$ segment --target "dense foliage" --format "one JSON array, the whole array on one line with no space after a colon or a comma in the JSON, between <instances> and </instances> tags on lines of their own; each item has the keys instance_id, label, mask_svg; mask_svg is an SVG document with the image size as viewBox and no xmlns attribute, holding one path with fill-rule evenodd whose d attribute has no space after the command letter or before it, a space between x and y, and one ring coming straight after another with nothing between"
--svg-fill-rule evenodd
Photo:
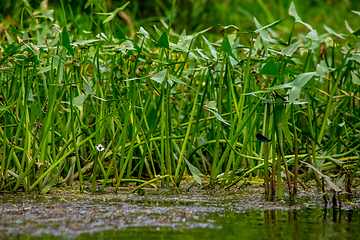
<instances>
[{"instance_id":1,"label":"dense foliage","mask_svg":"<svg viewBox=\"0 0 360 240\"><path fill-rule=\"evenodd\" d=\"M339 33L324 24L324 34L302 20L292 2L282 21L261 22L254 18L254 24L244 28L234 25L218 26L215 34L207 35L210 30L207 26L188 35L186 31L172 31L173 22L182 23L175 15L176 3L172 8L169 17L162 27L153 27L150 33L145 27L138 27L131 35L115 22L119 15L130 17L124 12L129 2L108 12L95 12L94 9L103 9L98 1L87 1L85 6L90 18L82 18L80 13L64 10L70 6L63 5L55 11L44 6L35 9L24 0L21 11L20 23L6 25L1 43L0 76L0 134L1 164L0 185L2 190L18 191L20 187L27 192L37 189L44 194L55 185L62 183L71 184L78 178L81 192L85 181L92 181L92 192L96 191L97 184L101 183L100 193L109 184L113 184L116 191L120 185L129 181L143 182L138 188L161 179L162 183L180 186L184 173L189 172L199 184L206 176L209 187L218 184L227 189L247 177L259 176L265 180L266 198L274 198L276 183L278 198L282 198L282 179L286 180L291 196L296 196L297 184L314 178L321 189L325 182L338 193L345 178L349 189L357 175L360 127L359 30L346 21L345 32ZM347 13L353 18L360 18L360 12L355 11ZM275 31L288 25L286 34ZM338 179L336 183L326 174Z\"/></svg>"}]
</instances>

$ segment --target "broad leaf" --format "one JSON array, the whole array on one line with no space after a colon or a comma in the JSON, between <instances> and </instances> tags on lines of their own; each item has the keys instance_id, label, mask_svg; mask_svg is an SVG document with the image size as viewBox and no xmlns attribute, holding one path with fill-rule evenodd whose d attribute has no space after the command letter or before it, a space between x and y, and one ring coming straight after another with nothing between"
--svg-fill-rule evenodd
<instances>
[{"instance_id":1,"label":"broad leaf","mask_svg":"<svg viewBox=\"0 0 360 240\"><path fill-rule=\"evenodd\" d=\"M82 108L82 103L86 100L87 96L87 95L82 94L78 96L73 99L73 105L77 107L80 111L84 108Z\"/></svg>"},{"instance_id":2,"label":"broad leaf","mask_svg":"<svg viewBox=\"0 0 360 240\"><path fill-rule=\"evenodd\" d=\"M352 82L355 84L360 85L360 80L358 76L352 71L350 72L351 74Z\"/></svg>"},{"instance_id":3,"label":"broad leaf","mask_svg":"<svg viewBox=\"0 0 360 240\"><path fill-rule=\"evenodd\" d=\"M224 36L220 49L220 51L222 51L228 54L235 59L236 59L235 55L232 53L232 49L227 35L225 32Z\"/></svg>"},{"instance_id":4,"label":"broad leaf","mask_svg":"<svg viewBox=\"0 0 360 240\"><path fill-rule=\"evenodd\" d=\"M360 34L360 28L359 28L355 31L353 31L353 30L350 26L346 20L345 19L345 23L346 27L350 33L351 33L356 36L359 36Z\"/></svg>"},{"instance_id":5,"label":"broad leaf","mask_svg":"<svg viewBox=\"0 0 360 240\"><path fill-rule=\"evenodd\" d=\"M71 47L70 42L70 41L66 27L64 25L62 32L62 43L61 41L62 46L64 46L70 53L74 58L74 49Z\"/></svg>"},{"instance_id":6,"label":"broad leaf","mask_svg":"<svg viewBox=\"0 0 360 240\"><path fill-rule=\"evenodd\" d=\"M261 68L260 74L265 75L270 75L275 76L279 75L279 72L275 63L272 58L270 61L266 63L262 69Z\"/></svg>"},{"instance_id":7,"label":"broad leaf","mask_svg":"<svg viewBox=\"0 0 360 240\"><path fill-rule=\"evenodd\" d=\"M309 24L302 22L301 18L298 15L296 11L296 10L295 6L293 2L292 1L289 9L289 12L288 12L290 16L292 16L294 18L295 22L301 23L302 24L312 31L313 29Z\"/></svg>"},{"instance_id":8,"label":"broad leaf","mask_svg":"<svg viewBox=\"0 0 360 240\"><path fill-rule=\"evenodd\" d=\"M297 50L300 45L300 41L295 42L294 44L292 44L281 51L281 54L286 56L291 57L296 50Z\"/></svg>"},{"instance_id":9,"label":"broad leaf","mask_svg":"<svg viewBox=\"0 0 360 240\"><path fill-rule=\"evenodd\" d=\"M166 77L167 70L165 69L159 72L154 75L151 76L150 79L155 81L161 84L165 79Z\"/></svg>"},{"instance_id":10,"label":"broad leaf","mask_svg":"<svg viewBox=\"0 0 360 240\"><path fill-rule=\"evenodd\" d=\"M119 26L115 23L115 26L114 37L120 39L120 40L125 39L127 39L126 36Z\"/></svg>"},{"instance_id":11,"label":"broad leaf","mask_svg":"<svg viewBox=\"0 0 360 240\"><path fill-rule=\"evenodd\" d=\"M193 165L186 159L184 158L186 163L188 166L190 171L193 176L193 177L197 183L198 183L201 185L201 182L202 184L200 176L204 176L200 171L200 170Z\"/></svg>"},{"instance_id":12,"label":"broad leaf","mask_svg":"<svg viewBox=\"0 0 360 240\"><path fill-rule=\"evenodd\" d=\"M157 44L159 47L169 49L169 43L168 38L166 32L163 32L158 41Z\"/></svg>"},{"instance_id":13,"label":"broad leaf","mask_svg":"<svg viewBox=\"0 0 360 240\"><path fill-rule=\"evenodd\" d=\"M203 36L202 36L206 44L207 48L205 47L203 48L207 50L207 49L210 50L211 54L215 60L216 59L217 59L219 53L215 50L214 46Z\"/></svg>"},{"instance_id":14,"label":"broad leaf","mask_svg":"<svg viewBox=\"0 0 360 240\"><path fill-rule=\"evenodd\" d=\"M149 33L142 27L140 27L140 29L138 33L139 34L143 35L144 37L150 39Z\"/></svg>"},{"instance_id":15,"label":"broad leaf","mask_svg":"<svg viewBox=\"0 0 360 240\"><path fill-rule=\"evenodd\" d=\"M328 27L324 24L325 25L323 25L325 30L329 33L340 38L344 39L344 37L337 33L332 29Z\"/></svg>"},{"instance_id":16,"label":"broad leaf","mask_svg":"<svg viewBox=\"0 0 360 240\"><path fill-rule=\"evenodd\" d=\"M294 102L299 96L302 88L307 82L315 76L317 76L317 73L315 72L307 72L309 73L304 73L297 76L293 82L288 83L280 85L270 88L268 89L274 89L272 90L278 89L291 88L290 92L289 93L289 102L290 104Z\"/></svg>"}]
</instances>

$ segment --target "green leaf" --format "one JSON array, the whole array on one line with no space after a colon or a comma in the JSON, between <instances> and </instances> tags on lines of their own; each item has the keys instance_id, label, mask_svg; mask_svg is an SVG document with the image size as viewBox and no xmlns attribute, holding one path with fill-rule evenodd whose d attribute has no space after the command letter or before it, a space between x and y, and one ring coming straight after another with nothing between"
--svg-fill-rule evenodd
<instances>
[{"instance_id":1,"label":"green leaf","mask_svg":"<svg viewBox=\"0 0 360 240\"><path fill-rule=\"evenodd\" d=\"M85 76L81 75L84 81L83 82L84 90L85 94L96 95L89 83Z\"/></svg>"},{"instance_id":2,"label":"green leaf","mask_svg":"<svg viewBox=\"0 0 360 240\"><path fill-rule=\"evenodd\" d=\"M140 27L140 29L138 33L142 35L144 35L144 37L150 39L149 33L142 27Z\"/></svg>"},{"instance_id":3,"label":"green leaf","mask_svg":"<svg viewBox=\"0 0 360 240\"><path fill-rule=\"evenodd\" d=\"M4 52L6 55L10 55L10 56L14 54L16 52L17 52L20 47L20 44L16 44L16 42L13 43L6 48Z\"/></svg>"},{"instance_id":4,"label":"green leaf","mask_svg":"<svg viewBox=\"0 0 360 240\"><path fill-rule=\"evenodd\" d=\"M69 6L70 11L74 25L77 29L86 34L92 33L90 32L92 31L88 31L82 30L75 19L73 12L71 7Z\"/></svg>"},{"instance_id":5,"label":"green leaf","mask_svg":"<svg viewBox=\"0 0 360 240\"><path fill-rule=\"evenodd\" d=\"M315 41L319 39L318 36L317 32L315 29L311 31L305 36L308 38L313 41Z\"/></svg>"},{"instance_id":6,"label":"green leaf","mask_svg":"<svg viewBox=\"0 0 360 240\"><path fill-rule=\"evenodd\" d=\"M303 161L300 161L301 163L306 165L308 167L312 169L316 172L322 177L326 180L329 185L334 191L338 192L342 191L340 187L339 187L334 183L333 183L329 177L323 174L317 169L313 166Z\"/></svg>"},{"instance_id":7,"label":"green leaf","mask_svg":"<svg viewBox=\"0 0 360 240\"><path fill-rule=\"evenodd\" d=\"M167 69L165 69L159 72L154 75L152 75L150 79L155 81L161 84L165 79L166 77Z\"/></svg>"},{"instance_id":8,"label":"green leaf","mask_svg":"<svg viewBox=\"0 0 360 240\"><path fill-rule=\"evenodd\" d=\"M58 63L58 75L57 79L59 84L63 83L61 82L65 82L64 79L64 70L66 55L66 50L64 47L59 54L60 57ZM55 64L55 59L57 58L54 58L54 62ZM56 67L56 64L55 65Z\"/></svg>"},{"instance_id":9,"label":"green leaf","mask_svg":"<svg viewBox=\"0 0 360 240\"><path fill-rule=\"evenodd\" d=\"M205 46L208 46L206 47L208 48L204 47L205 50L210 50L210 52L214 59L217 59L218 58L218 54L219 54L215 49L213 45L204 37L206 36L202 36L206 44Z\"/></svg>"},{"instance_id":10,"label":"green leaf","mask_svg":"<svg viewBox=\"0 0 360 240\"><path fill-rule=\"evenodd\" d=\"M82 108L82 103L86 100L87 96L87 95L82 94L78 96L73 99L73 105L77 107L80 111L84 108Z\"/></svg>"},{"instance_id":11,"label":"green leaf","mask_svg":"<svg viewBox=\"0 0 360 240\"><path fill-rule=\"evenodd\" d=\"M283 21L284 20L278 20L265 26L257 29L256 31L255 29L255 33L259 33L260 31L265 30L268 28L270 28L277 25Z\"/></svg>"},{"instance_id":12,"label":"green leaf","mask_svg":"<svg viewBox=\"0 0 360 240\"><path fill-rule=\"evenodd\" d=\"M279 72L275 63L272 58L270 61L266 63L262 69L261 68L260 74L265 75L270 75L275 76L279 75Z\"/></svg>"},{"instance_id":13,"label":"green leaf","mask_svg":"<svg viewBox=\"0 0 360 240\"><path fill-rule=\"evenodd\" d=\"M299 97L302 87L311 79L315 76L317 76L317 73L315 72L307 72L309 73L304 73L297 76L293 82L288 83L272 87L273 88L268 88L273 90L278 89L291 88L291 90L289 92L289 103L291 104Z\"/></svg>"},{"instance_id":14,"label":"green leaf","mask_svg":"<svg viewBox=\"0 0 360 240\"><path fill-rule=\"evenodd\" d=\"M358 76L352 71L349 73L351 73L352 81L354 84L359 85L360 85L360 80Z\"/></svg>"},{"instance_id":15,"label":"green leaf","mask_svg":"<svg viewBox=\"0 0 360 240\"><path fill-rule=\"evenodd\" d=\"M11 44L14 42L11 37L6 30L4 30L5 32L6 37L7 41Z\"/></svg>"},{"instance_id":16,"label":"green leaf","mask_svg":"<svg viewBox=\"0 0 360 240\"><path fill-rule=\"evenodd\" d=\"M64 46L70 53L74 58L74 49L71 47L70 42L70 41L66 27L64 25L62 32L62 43L61 41L62 46Z\"/></svg>"},{"instance_id":17,"label":"green leaf","mask_svg":"<svg viewBox=\"0 0 360 240\"><path fill-rule=\"evenodd\" d=\"M47 72L51 70L52 69L51 65L44 67L39 70L38 73L39 74Z\"/></svg>"},{"instance_id":18,"label":"green leaf","mask_svg":"<svg viewBox=\"0 0 360 240\"><path fill-rule=\"evenodd\" d=\"M295 6L293 2L292 1L289 9L289 12L288 12L290 16L292 16L294 18L295 22L301 23L302 24L312 31L313 29L309 24L302 22L301 18L298 15L296 11L296 10Z\"/></svg>"},{"instance_id":19,"label":"green leaf","mask_svg":"<svg viewBox=\"0 0 360 240\"><path fill-rule=\"evenodd\" d=\"M216 111L209 109L211 108L207 108L207 110L214 114L217 120L218 120L224 123L225 124L230 125L226 120L222 118L220 114L219 115Z\"/></svg>"},{"instance_id":20,"label":"green leaf","mask_svg":"<svg viewBox=\"0 0 360 240\"><path fill-rule=\"evenodd\" d=\"M158 41L157 44L159 47L169 49L169 43L168 38L166 32L163 32Z\"/></svg>"},{"instance_id":21,"label":"green leaf","mask_svg":"<svg viewBox=\"0 0 360 240\"><path fill-rule=\"evenodd\" d=\"M30 89L28 96L28 100L30 101L34 101L34 95L32 89Z\"/></svg>"},{"instance_id":22,"label":"green leaf","mask_svg":"<svg viewBox=\"0 0 360 240\"><path fill-rule=\"evenodd\" d=\"M291 57L296 50L297 50L300 45L300 41L295 42L294 44L292 44L281 51L281 54L286 56Z\"/></svg>"},{"instance_id":23,"label":"green leaf","mask_svg":"<svg viewBox=\"0 0 360 240\"><path fill-rule=\"evenodd\" d=\"M127 39L126 36L119 26L115 23L115 28L114 37L120 39L120 40L125 39Z\"/></svg>"},{"instance_id":24,"label":"green leaf","mask_svg":"<svg viewBox=\"0 0 360 240\"><path fill-rule=\"evenodd\" d=\"M326 31L331 34L340 38L344 39L344 37L337 33L332 29L328 27L324 24L323 26Z\"/></svg>"},{"instance_id":25,"label":"green leaf","mask_svg":"<svg viewBox=\"0 0 360 240\"><path fill-rule=\"evenodd\" d=\"M168 78L170 82L171 81L184 85L185 85L193 89L192 87L179 79L174 76L169 74Z\"/></svg>"},{"instance_id":26,"label":"green leaf","mask_svg":"<svg viewBox=\"0 0 360 240\"><path fill-rule=\"evenodd\" d=\"M45 13L41 15L37 15L33 16L36 18L43 18L51 20L49 21L54 21L53 15L54 11L55 10L49 10L45 12Z\"/></svg>"},{"instance_id":27,"label":"green leaf","mask_svg":"<svg viewBox=\"0 0 360 240\"><path fill-rule=\"evenodd\" d=\"M252 95L258 98L264 102L266 104L275 104L275 102L271 100L261 97L256 96L254 93Z\"/></svg>"},{"instance_id":28,"label":"green leaf","mask_svg":"<svg viewBox=\"0 0 360 240\"><path fill-rule=\"evenodd\" d=\"M25 32L21 31L17 30L15 26L12 24L10 24L11 31L16 34L20 35L24 33Z\"/></svg>"},{"instance_id":29,"label":"green leaf","mask_svg":"<svg viewBox=\"0 0 360 240\"><path fill-rule=\"evenodd\" d=\"M289 103L293 103L299 97L302 87L311 79L316 75L317 75L316 72L308 72L310 73L305 73L298 75L294 81L294 85L289 94Z\"/></svg>"},{"instance_id":30,"label":"green leaf","mask_svg":"<svg viewBox=\"0 0 360 240\"><path fill-rule=\"evenodd\" d=\"M72 45L76 46L80 46L78 45L83 46L88 45L92 43L97 42L100 40L98 39L88 39L90 40L85 40L74 42L73 41Z\"/></svg>"},{"instance_id":31,"label":"green leaf","mask_svg":"<svg viewBox=\"0 0 360 240\"><path fill-rule=\"evenodd\" d=\"M237 59L233 53L232 54L232 49L228 38L226 33L225 32L224 36L220 49L220 51L222 51L228 54L235 59Z\"/></svg>"},{"instance_id":32,"label":"green leaf","mask_svg":"<svg viewBox=\"0 0 360 240\"><path fill-rule=\"evenodd\" d=\"M118 12L125 9L130 2L129 0L127 3L126 3L122 6L114 10L113 12L109 13L99 13L97 14L104 15L108 15L110 16L106 18L102 23L104 24L110 21L116 16Z\"/></svg>"},{"instance_id":33,"label":"green leaf","mask_svg":"<svg viewBox=\"0 0 360 240\"><path fill-rule=\"evenodd\" d=\"M200 176L204 176L200 171L200 170L193 165L186 159L184 157L184 159L186 163L189 168L190 172L192 173L193 177L197 183L199 183L201 186L201 180Z\"/></svg>"},{"instance_id":34,"label":"green leaf","mask_svg":"<svg viewBox=\"0 0 360 240\"><path fill-rule=\"evenodd\" d=\"M318 76L322 77L326 78L326 74L330 73L329 72L329 70L324 60L322 60L319 65L318 63L317 65L316 71L317 75L320 75Z\"/></svg>"},{"instance_id":35,"label":"green leaf","mask_svg":"<svg viewBox=\"0 0 360 240\"><path fill-rule=\"evenodd\" d=\"M351 27L349 25L347 21L345 19L345 23L346 27L350 33L351 33L356 36L359 36L360 34L360 28L359 28L355 31L353 31Z\"/></svg>"},{"instance_id":36,"label":"green leaf","mask_svg":"<svg viewBox=\"0 0 360 240\"><path fill-rule=\"evenodd\" d=\"M38 45L44 45L44 42L43 42L40 34L38 30L37 32L37 37Z\"/></svg>"}]
</instances>

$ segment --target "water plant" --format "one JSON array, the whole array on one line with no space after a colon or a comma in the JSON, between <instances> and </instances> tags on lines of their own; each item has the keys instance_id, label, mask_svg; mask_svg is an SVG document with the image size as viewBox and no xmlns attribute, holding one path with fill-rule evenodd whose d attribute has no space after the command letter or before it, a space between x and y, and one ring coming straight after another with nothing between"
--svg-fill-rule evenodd
<instances>
[{"instance_id":1,"label":"water plant","mask_svg":"<svg viewBox=\"0 0 360 240\"><path fill-rule=\"evenodd\" d=\"M116 189L131 182L141 182L141 187L160 180L162 186L169 185L179 187L185 174L193 175L194 182L209 187L231 188L246 178L258 177L264 179L266 199L283 198L284 178L291 198L296 199L298 183L305 187L304 183L315 179L319 189L323 189L322 179L336 192L342 191L333 179L341 180L346 174L349 187L354 181L359 165L359 84L359 30L353 30L346 22L347 34L340 34L324 24L327 33L319 35L317 30L300 18L292 2L288 11L288 16L263 26L255 17L252 29L242 29L233 25L219 27L219 33L210 37L219 38L212 43L207 36L208 28L189 35L184 31L179 34L172 30L176 1L173 2L169 21L160 28L154 27L152 34L141 26L130 37L114 20L118 13L126 8L129 2L109 12L95 3L85 5L92 10L89 18L97 33L92 29L83 29L72 13L71 7L62 5L63 24L55 20L53 10L35 10L27 3L22 10L28 12L31 20L27 27L8 25L1 43L0 133L1 163L0 186L2 191L38 191L44 194L56 185L64 183L71 185L78 178L79 191L84 191L84 181L92 181L91 193L103 192L107 184L112 184ZM276 29L289 20L293 30L286 36L278 35ZM352 11L353 17L359 17L359 12ZM71 14L67 16L65 8L69 8ZM96 190L97 183L101 183L100 190ZM300 27L304 32L295 32ZM332 173L332 180L327 173Z\"/></svg>"}]
</instances>

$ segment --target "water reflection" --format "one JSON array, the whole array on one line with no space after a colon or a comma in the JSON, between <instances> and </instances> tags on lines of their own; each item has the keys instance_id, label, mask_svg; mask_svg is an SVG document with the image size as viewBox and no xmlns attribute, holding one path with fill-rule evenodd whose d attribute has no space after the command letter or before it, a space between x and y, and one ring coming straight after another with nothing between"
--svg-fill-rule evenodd
<instances>
[{"instance_id":1,"label":"water reflection","mask_svg":"<svg viewBox=\"0 0 360 240\"><path fill-rule=\"evenodd\" d=\"M157 239L178 239L184 240L189 239L200 240L221 239L219 240L238 239L293 239L297 240L306 239L316 240L321 239L356 239L360 234L360 216L358 208L344 209L338 207L302 206L283 206L276 209L262 210L250 210L239 204L227 204L223 205L213 204L178 206L173 204L164 206L141 203L142 204L115 203L108 205L99 204L85 206L83 203L79 209L73 207L71 212L64 212L64 208L57 207L44 209L39 208L32 212L26 212L23 208L17 211L17 207L6 206L1 216L3 221L0 225L0 232L4 232L3 236L7 239L76 239L81 240L104 239L142 239L146 240ZM11 227L22 232L10 231Z\"/></svg>"},{"instance_id":2,"label":"water reflection","mask_svg":"<svg viewBox=\"0 0 360 240\"><path fill-rule=\"evenodd\" d=\"M264 223L267 235L263 239L353 239L360 234L360 230L358 227L360 224L358 210L351 209L349 210L343 210L337 207L327 208L326 207L322 209L320 208L294 209L286 211L272 210L264 210Z\"/></svg>"}]
</instances>

